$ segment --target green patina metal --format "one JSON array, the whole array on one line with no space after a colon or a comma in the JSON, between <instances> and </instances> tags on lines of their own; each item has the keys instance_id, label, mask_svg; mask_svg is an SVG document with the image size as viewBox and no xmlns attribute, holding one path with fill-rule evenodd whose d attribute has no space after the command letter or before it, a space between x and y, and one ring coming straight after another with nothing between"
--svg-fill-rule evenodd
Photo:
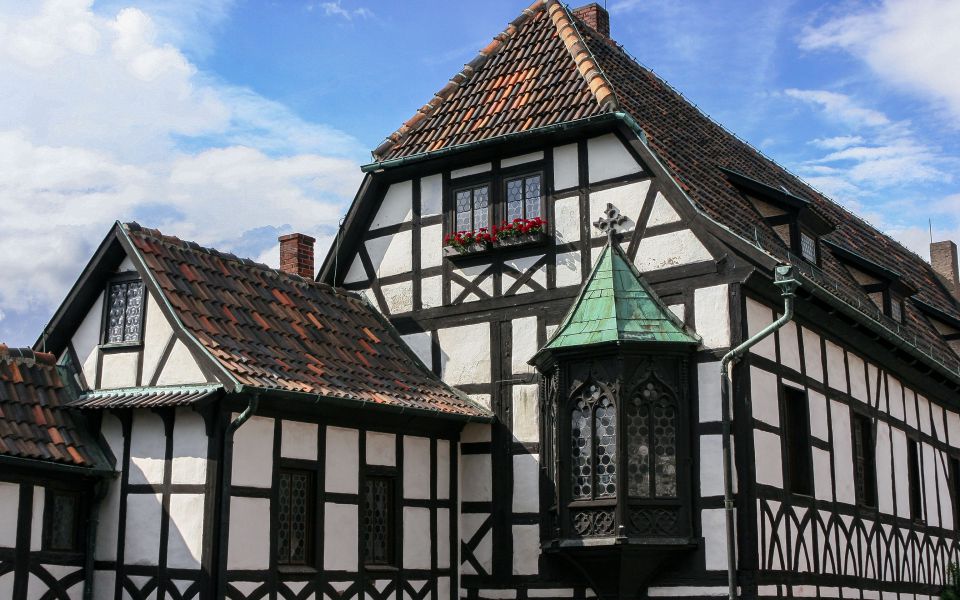
<instances>
[{"instance_id":1,"label":"green patina metal","mask_svg":"<svg viewBox=\"0 0 960 600\"><path fill-rule=\"evenodd\" d=\"M638 342L698 344L700 339L685 330L683 325L671 311L662 303L618 245L614 243L608 243L576 300L552 339L545 346L544 350L578 347L589 345L616 342Z\"/></svg>"}]
</instances>

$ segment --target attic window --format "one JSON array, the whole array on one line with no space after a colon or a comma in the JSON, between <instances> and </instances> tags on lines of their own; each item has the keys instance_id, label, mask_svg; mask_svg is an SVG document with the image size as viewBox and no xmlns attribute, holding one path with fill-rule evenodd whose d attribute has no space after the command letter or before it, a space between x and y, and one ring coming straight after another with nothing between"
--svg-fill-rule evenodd
<instances>
[{"instance_id":1,"label":"attic window","mask_svg":"<svg viewBox=\"0 0 960 600\"><path fill-rule=\"evenodd\" d=\"M817 248L815 239L810 235L807 232L801 231L800 236L800 244L801 256L807 261L813 264L817 264Z\"/></svg>"},{"instance_id":2,"label":"attic window","mask_svg":"<svg viewBox=\"0 0 960 600\"><path fill-rule=\"evenodd\" d=\"M890 300L890 305L889 316L898 322L902 322L903 318L902 311L903 311L902 302L899 298L891 297Z\"/></svg>"},{"instance_id":3,"label":"attic window","mask_svg":"<svg viewBox=\"0 0 960 600\"><path fill-rule=\"evenodd\" d=\"M112 282L108 288L105 327L103 338L104 343L109 345L126 344L136 344L142 341L144 289L143 282L139 280L127 280Z\"/></svg>"}]
</instances>

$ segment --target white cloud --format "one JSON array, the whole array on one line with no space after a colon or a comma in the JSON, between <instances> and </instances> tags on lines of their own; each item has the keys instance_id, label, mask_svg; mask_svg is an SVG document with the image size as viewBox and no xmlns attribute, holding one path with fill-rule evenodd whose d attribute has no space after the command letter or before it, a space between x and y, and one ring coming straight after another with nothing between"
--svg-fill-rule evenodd
<instances>
[{"instance_id":1,"label":"white cloud","mask_svg":"<svg viewBox=\"0 0 960 600\"><path fill-rule=\"evenodd\" d=\"M28 319L38 320L37 329L52 312L114 220L136 220L171 234L250 257L270 256L278 234L296 229L315 236L321 243L328 239L360 178L357 163L364 153L356 139L331 127L304 121L284 106L241 87L228 85L197 69L181 48L166 40L177 38L143 9L123 7L108 15L98 14L87 0L48 0L42 4L0 5L0 81L4 81L4 99L0 107L0 310L8 316L3 326Z\"/></svg>"},{"instance_id":2,"label":"white cloud","mask_svg":"<svg viewBox=\"0 0 960 600\"><path fill-rule=\"evenodd\" d=\"M830 150L839 150L854 145L865 142L861 136L847 136L837 136L826 138L818 138L811 141L810 143L818 147Z\"/></svg>"},{"instance_id":3,"label":"white cloud","mask_svg":"<svg viewBox=\"0 0 960 600\"><path fill-rule=\"evenodd\" d=\"M955 0L887 0L856 13L834 18L817 27L808 28L801 39L801 47L812 50L825 49L839 49L848 52L861 60L883 79L913 93L919 93L948 107L955 117L960 117L960 71L956 68L960 51L960 3Z\"/></svg>"},{"instance_id":4,"label":"white cloud","mask_svg":"<svg viewBox=\"0 0 960 600\"><path fill-rule=\"evenodd\" d=\"M824 90L811 90L787 89L784 93L789 97L820 106L828 117L853 127L864 126L879 126L889 124L889 119L881 112L860 106L847 95Z\"/></svg>"},{"instance_id":5,"label":"white cloud","mask_svg":"<svg viewBox=\"0 0 960 600\"><path fill-rule=\"evenodd\" d=\"M355 18L366 19L374 17L373 11L365 7L359 7L352 9L343 7L340 0L332 1L309 4L307 8L312 11L317 8L323 11L325 16L339 17L349 21Z\"/></svg>"}]
</instances>

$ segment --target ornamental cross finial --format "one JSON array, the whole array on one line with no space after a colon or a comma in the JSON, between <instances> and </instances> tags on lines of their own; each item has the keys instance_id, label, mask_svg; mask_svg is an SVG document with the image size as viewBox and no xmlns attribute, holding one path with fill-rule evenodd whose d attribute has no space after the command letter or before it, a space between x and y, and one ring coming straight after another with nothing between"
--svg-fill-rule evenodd
<instances>
[{"instance_id":1,"label":"ornamental cross finial","mask_svg":"<svg viewBox=\"0 0 960 600\"><path fill-rule=\"evenodd\" d=\"M609 240L612 244L616 231L616 226L621 225L627 218L621 214L619 210L610 203L608 203L605 210L603 211L604 217L601 217L592 224L602 232L607 234Z\"/></svg>"}]
</instances>

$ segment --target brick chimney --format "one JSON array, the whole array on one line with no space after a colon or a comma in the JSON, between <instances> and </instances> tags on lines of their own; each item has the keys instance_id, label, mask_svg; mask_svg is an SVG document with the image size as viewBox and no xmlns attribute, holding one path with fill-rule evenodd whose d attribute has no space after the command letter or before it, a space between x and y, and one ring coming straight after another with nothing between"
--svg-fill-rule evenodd
<instances>
[{"instance_id":1,"label":"brick chimney","mask_svg":"<svg viewBox=\"0 0 960 600\"><path fill-rule=\"evenodd\" d=\"M298 275L304 278L313 280L314 276L314 238L300 233L293 233L279 237L280 247L280 270L290 274Z\"/></svg>"},{"instance_id":2,"label":"brick chimney","mask_svg":"<svg viewBox=\"0 0 960 600\"><path fill-rule=\"evenodd\" d=\"M601 35L606 38L610 38L610 29L609 14L605 8L595 2L577 8L572 11L575 16L583 21L590 27Z\"/></svg>"},{"instance_id":3,"label":"brick chimney","mask_svg":"<svg viewBox=\"0 0 960 600\"><path fill-rule=\"evenodd\" d=\"M939 275L955 297L960 298L960 269L958 269L958 251L957 246L953 241L947 240L948 241L932 242L930 245L930 250L931 264L935 272Z\"/></svg>"}]
</instances>

